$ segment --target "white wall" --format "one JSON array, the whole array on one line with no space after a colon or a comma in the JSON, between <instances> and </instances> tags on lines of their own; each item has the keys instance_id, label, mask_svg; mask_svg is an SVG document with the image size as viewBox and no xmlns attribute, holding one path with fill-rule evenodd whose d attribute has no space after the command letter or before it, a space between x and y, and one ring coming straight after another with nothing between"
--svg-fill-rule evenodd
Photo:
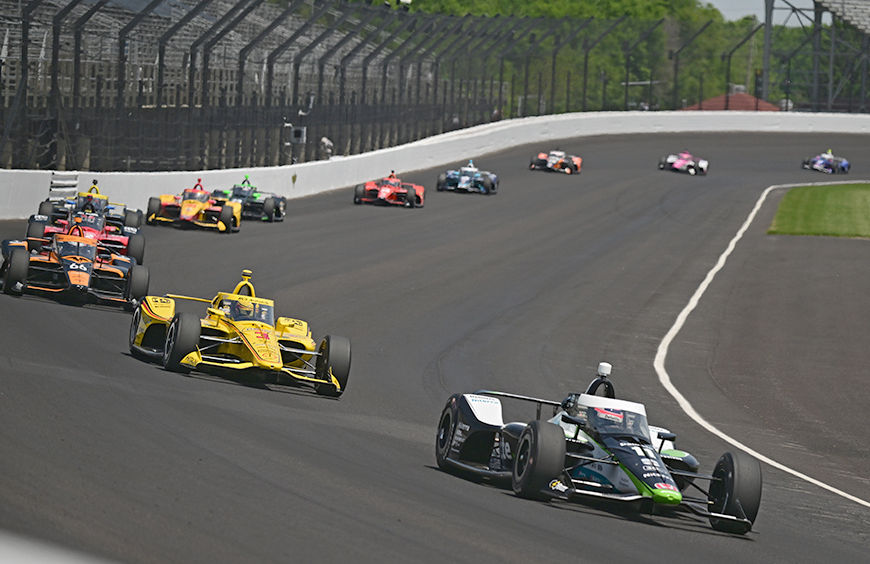
<instances>
[{"instance_id":1,"label":"white wall","mask_svg":"<svg viewBox=\"0 0 870 564\"><path fill-rule=\"evenodd\" d=\"M452 165L468 158L502 150L509 147L544 141L589 136L665 132L771 132L794 133L870 133L870 115L775 112L598 112L566 114L507 120L443 134L405 145L348 157L279 167L211 171L134 173L101 173L83 172L79 174L79 190L87 190L95 178L104 194L113 201L144 209L149 197L165 193L177 194L201 178L206 189L229 188L250 173L252 183L261 189L294 198L345 187L388 174L393 169L399 174L416 170ZM0 219L26 218L37 211L39 202L47 198L51 171L0 170Z\"/></svg>"}]
</instances>

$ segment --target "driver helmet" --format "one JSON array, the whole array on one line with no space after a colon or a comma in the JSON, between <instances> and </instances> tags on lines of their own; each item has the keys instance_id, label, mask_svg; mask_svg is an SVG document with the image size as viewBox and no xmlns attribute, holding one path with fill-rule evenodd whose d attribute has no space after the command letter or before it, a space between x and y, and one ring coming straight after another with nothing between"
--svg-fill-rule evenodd
<instances>
[{"instance_id":1,"label":"driver helmet","mask_svg":"<svg viewBox=\"0 0 870 564\"><path fill-rule=\"evenodd\" d=\"M232 304L232 315L235 320L250 318L253 316L253 304L246 299L239 299Z\"/></svg>"},{"instance_id":2,"label":"driver helmet","mask_svg":"<svg viewBox=\"0 0 870 564\"><path fill-rule=\"evenodd\" d=\"M565 412L574 417L577 417L583 409L583 407L579 402L579 398L580 394L575 393L571 393L561 402L560 407Z\"/></svg>"}]
</instances>

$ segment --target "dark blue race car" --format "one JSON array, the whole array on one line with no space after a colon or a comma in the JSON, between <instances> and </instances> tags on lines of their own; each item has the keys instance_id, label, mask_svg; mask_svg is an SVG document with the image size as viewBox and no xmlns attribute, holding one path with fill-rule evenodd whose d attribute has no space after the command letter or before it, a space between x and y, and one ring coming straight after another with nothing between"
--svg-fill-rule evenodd
<instances>
[{"instance_id":1,"label":"dark blue race car","mask_svg":"<svg viewBox=\"0 0 870 564\"><path fill-rule=\"evenodd\" d=\"M497 193L499 183L498 176L491 172L478 169L474 164L473 160L469 160L468 164L462 167L458 170L449 170L445 173L439 175L436 187L438 191L472 192L490 195Z\"/></svg>"}]
</instances>

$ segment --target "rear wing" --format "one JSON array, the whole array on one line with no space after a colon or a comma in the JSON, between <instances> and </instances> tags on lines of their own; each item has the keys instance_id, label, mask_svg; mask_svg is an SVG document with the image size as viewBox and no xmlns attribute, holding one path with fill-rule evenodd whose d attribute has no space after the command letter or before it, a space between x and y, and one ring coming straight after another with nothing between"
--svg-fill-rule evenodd
<instances>
[{"instance_id":1,"label":"rear wing","mask_svg":"<svg viewBox=\"0 0 870 564\"><path fill-rule=\"evenodd\" d=\"M473 393L479 395L487 395L497 397L504 397L537 404L536 411L536 419L541 420L541 410L543 405L547 405L555 407L561 406L561 402L508 393L504 392L485 390L479 390Z\"/></svg>"}]
</instances>

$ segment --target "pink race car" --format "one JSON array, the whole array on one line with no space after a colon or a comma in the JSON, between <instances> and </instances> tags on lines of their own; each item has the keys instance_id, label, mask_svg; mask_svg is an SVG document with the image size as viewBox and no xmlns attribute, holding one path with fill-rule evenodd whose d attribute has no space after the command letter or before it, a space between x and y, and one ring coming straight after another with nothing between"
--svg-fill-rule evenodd
<instances>
[{"instance_id":1,"label":"pink race car","mask_svg":"<svg viewBox=\"0 0 870 564\"><path fill-rule=\"evenodd\" d=\"M701 174L705 175L707 173L709 164L707 160L697 158L687 151L684 151L678 154L672 154L659 160L658 168L661 170L669 170L679 172L685 172L691 175Z\"/></svg>"}]
</instances>

